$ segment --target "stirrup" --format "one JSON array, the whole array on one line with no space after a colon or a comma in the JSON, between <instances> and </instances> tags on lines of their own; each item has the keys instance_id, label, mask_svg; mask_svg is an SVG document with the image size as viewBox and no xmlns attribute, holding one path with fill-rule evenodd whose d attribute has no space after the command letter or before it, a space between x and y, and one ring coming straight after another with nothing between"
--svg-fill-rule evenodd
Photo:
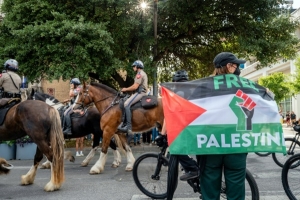
<instances>
[{"instance_id":1,"label":"stirrup","mask_svg":"<svg viewBox=\"0 0 300 200\"><path fill-rule=\"evenodd\" d=\"M127 124L128 123L122 122L118 127L117 129L123 132L126 132L127 132L127 127L126 130L126 131L123 130L125 130L124 127L126 127Z\"/></svg>"}]
</instances>

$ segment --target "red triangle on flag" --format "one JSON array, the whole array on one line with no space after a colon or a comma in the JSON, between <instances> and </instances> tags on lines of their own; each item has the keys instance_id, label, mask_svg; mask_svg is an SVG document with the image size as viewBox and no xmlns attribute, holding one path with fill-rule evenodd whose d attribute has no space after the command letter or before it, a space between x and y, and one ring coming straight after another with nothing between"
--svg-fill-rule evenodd
<instances>
[{"instance_id":1,"label":"red triangle on flag","mask_svg":"<svg viewBox=\"0 0 300 200\"><path fill-rule=\"evenodd\" d=\"M192 103L164 87L162 87L162 96L163 108L166 126L167 130L168 138L168 144L170 145L182 131L187 126L202 114L207 111L206 110Z\"/></svg>"}]
</instances>

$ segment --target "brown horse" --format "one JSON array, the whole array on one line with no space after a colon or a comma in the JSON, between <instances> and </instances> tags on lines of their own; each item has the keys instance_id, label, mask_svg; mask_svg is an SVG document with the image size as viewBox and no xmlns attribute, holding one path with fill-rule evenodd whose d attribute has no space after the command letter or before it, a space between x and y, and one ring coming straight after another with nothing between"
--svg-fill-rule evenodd
<instances>
[{"instance_id":1,"label":"brown horse","mask_svg":"<svg viewBox=\"0 0 300 200\"><path fill-rule=\"evenodd\" d=\"M122 113L118 103L120 99L117 91L105 85L97 83L93 83L87 86L84 83L75 101L76 103L74 110L80 106L85 106L94 103L98 110L101 116L100 123L101 128L103 132L103 137L102 148L99 160L96 163L90 170L90 174L97 174L101 173L104 169L107 157L107 150L111 139L113 135L117 132L117 128L121 121L121 117ZM158 105L155 107L150 109L146 109L139 107L133 110L132 119L132 132L144 132L149 130L154 127L158 124L162 125L164 118L161 98L158 98ZM127 162L126 171L130 171L132 170L135 159L132 154L131 150L127 143L123 139L122 144L126 151L127 157Z\"/></svg>"},{"instance_id":2,"label":"brown horse","mask_svg":"<svg viewBox=\"0 0 300 200\"><path fill-rule=\"evenodd\" d=\"M39 163L43 158L44 154L51 163L51 178L44 188L45 191L51 191L58 190L61 186L64 179L64 165L63 161L64 157L64 141L59 114L58 111L45 103L40 101L23 101L9 109L1 126L0 127L0 140L13 140L28 135L37 145L36 153L34 159L33 165L26 175L21 176L21 184L26 185L33 184Z\"/></svg>"}]
</instances>

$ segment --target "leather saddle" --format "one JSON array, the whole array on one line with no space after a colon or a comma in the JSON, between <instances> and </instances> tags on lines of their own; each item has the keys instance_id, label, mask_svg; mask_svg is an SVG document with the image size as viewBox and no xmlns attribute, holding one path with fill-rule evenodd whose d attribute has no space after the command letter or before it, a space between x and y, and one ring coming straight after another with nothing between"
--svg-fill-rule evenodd
<instances>
[{"instance_id":1,"label":"leather saddle","mask_svg":"<svg viewBox=\"0 0 300 200\"><path fill-rule=\"evenodd\" d=\"M147 96L143 96L142 99L132 105L131 108L132 111L139 108L150 109L156 107L158 104L157 97L155 96L149 95L145 95ZM129 96L125 96L125 97L120 99L119 104L119 105L122 110L124 109L124 105L125 101L129 98Z\"/></svg>"},{"instance_id":2,"label":"leather saddle","mask_svg":"<svg viewBox=\"0 0 300 200\"><path fill-rule=\"evenodd\" d=\"M21 99L19 98L4 98L0 99L0 125L2 125L5 119L7 113L10 109L11 108L15 105L21 102Z\"/></svg>"}]
</instances>

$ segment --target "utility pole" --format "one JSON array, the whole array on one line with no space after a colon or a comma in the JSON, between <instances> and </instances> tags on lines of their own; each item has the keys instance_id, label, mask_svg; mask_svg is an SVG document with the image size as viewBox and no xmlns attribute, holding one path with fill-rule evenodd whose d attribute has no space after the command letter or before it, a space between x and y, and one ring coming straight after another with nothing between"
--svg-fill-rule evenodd
<instances>
[{"instance_id":1,"label":"utility pole","mask_svg":"<svg viewBox=\"0 0 300 200\"><path fill-rule=\"evenodd\" d=\"M154 27L154 40L153 57L153 61L155 57L156 59L157 53L157 6L158 0L154 0L154 21L153 19ZM154 69L155 67L153 75L153 94L154 96L158 96L157 78L157 64L155 61Z\"/></svg>"}]
</instances>

